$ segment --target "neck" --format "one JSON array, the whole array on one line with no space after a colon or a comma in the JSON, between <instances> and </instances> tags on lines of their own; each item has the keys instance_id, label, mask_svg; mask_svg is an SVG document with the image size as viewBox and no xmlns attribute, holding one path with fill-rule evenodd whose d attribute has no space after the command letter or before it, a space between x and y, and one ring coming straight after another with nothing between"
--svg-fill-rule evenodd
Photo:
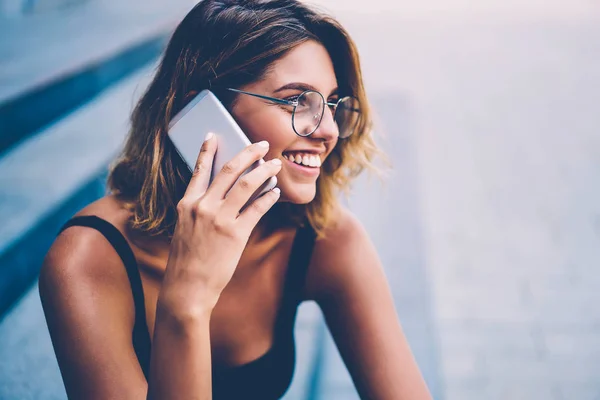
<instances>
[{"instance_id":1,"label":"neck","mask_svg":"<svg viewBox=\"0 0 600 400\"><path fill-rule=\"evenodd\" d=\"M248 244L253 245L257 244L263 241L279 231L294 227L295 223L293 216L291 215L294 205L287 203L276 203L261 219L255 227L252 232L249 239Z\"/></svg>"}]
</instances>

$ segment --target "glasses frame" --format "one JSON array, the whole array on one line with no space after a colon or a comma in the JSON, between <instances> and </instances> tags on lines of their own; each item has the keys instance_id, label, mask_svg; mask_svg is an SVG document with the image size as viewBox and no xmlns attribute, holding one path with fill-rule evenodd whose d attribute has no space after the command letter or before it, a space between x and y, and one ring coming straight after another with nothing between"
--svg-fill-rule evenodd
<instances>
[{"instance_id":1,"label":"glasses frame","mask_svg":"<svg viewBox=\"0 0 600 400\"><path fill-rule=\"evenodd\" d=\"M298 100L289 100L272 97L250 92L232 88L227 88L227 90L263 99L274 103L293 107L292 114L292 128L297 135L303 137L307 137L314 133L319 127L322 121L324 114L325 106L332 107L334 111L333 117L335 121L339 104L350 99L359 100L352 96L341 97L338 101L334 103L326 101L324 97L320 92L313 90L305 90L297 97L299 98L307 93L317 93L322 98L323 102L320 118L314 129L309 134L301 134L296 130L295 123L295 112L299 104ZM344 139L352 136L358 124L358 119L350 134L344 137L338 137ZM360 114L360 109L353 108L350 110ZM338 129L340 128L338 124Z\"/></svg>"}]
</instances>

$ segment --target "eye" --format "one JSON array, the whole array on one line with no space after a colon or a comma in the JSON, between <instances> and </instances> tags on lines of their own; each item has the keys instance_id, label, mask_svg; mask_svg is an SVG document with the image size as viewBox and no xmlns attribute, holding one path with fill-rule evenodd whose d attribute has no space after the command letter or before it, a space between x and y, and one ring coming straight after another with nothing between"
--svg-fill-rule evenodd
<instances>
[{"instance_id":1,"label":"eye","mask_svg":"<svg viewBox=\"0 0 600 400\"><path fill-rule=\"evenodd\" d=\"M291 114L293 110L294 104L290 104L286 105L280 104L279 106L285 111ZM283 100L295 103L298 101L299 95L295 95L293 96L282 98L282 100Z\"/></svg>"},{"instance_id":2,"label":"eye","mask_svg":"<svg viewBox=\"0 0 600 400\"><path fill-rule=\"evenodd\" d=\"M297 95L291 96L285 99L287 100L295 103L297 110L305 108L310 107L310 103L311 101L310 96L309 96L301 94Z\"/></svg>"},{"instance_id":3,"label":"eye","mask_svg":"<svg viewBox=\"0 0 600 400\"><path fill-rule=\"evenodd\" d=\"M285 99L285 100L293 102L295 102L299 99L300 95L296 95L286 98Z\"/></svg>"}]
</instances>

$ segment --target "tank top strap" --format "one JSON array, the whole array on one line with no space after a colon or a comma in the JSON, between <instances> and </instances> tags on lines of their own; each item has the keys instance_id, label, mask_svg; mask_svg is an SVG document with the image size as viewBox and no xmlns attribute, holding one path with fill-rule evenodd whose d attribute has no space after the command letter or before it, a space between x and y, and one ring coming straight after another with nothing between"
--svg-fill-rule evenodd
<instances>
[{"instance_id":1,"label":"tank top strap","mask_svg":"<svg viewBox=\"0 0 600 400\"><path fill-rule=\"evenodd\" d=\"M129 244L121 232L111 223L95 215L89 215L85 216L76 216L67 221L61 228L59 233L72 226L81 226L93 228L102 234L108 241L115 250L121 259L126 270L133 296L135 311L135 319L132 337L133 344L136 354L145 376L148 378L148 371L150 359L150 349L151 343L146 320L145 304L143 288L137 262L134 254Z\"/></svg>"},{"instance_id":2,"label":"tank top strap","mask_svg":"<svg viewBox=\"0 0 600 400\"><path fill-rule=\"evenodd\" d=\"M299 301L303 290L306 276L312 255L316 237L316 233L312 227L307 221L304 226L298 229L290 255L288 271L285 284L288 293L294 297L289 300Z\"/></svg>"},{"instance_id":3,"label":"tank top strap","mask_svg":"<svg viewBox=\"0 0 600 400\"><path fill-rule=\"evenodd\" d=\"M316 233L307 219L303 226L298 228L292 246L285 279L283 297L277 323L279 330L287 326L294 324L297 308L300 302L305 283L307 273L316 239Z\"/></svg>"}]
</instances>

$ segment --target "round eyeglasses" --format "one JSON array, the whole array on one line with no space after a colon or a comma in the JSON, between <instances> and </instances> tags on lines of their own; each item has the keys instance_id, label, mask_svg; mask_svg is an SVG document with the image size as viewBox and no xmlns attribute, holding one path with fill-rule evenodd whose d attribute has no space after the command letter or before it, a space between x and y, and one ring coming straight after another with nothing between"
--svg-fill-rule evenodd
<instances>
[{"instance_id":1,"label":"round eyeglasses","mask_svg":"<svg viewBox=\"0 0 600 400\"><path fill-rule=\"evenodd\" d=\"M321 123L325 110L325 106L331 107L334 111L334 120L338 128L339 138L346 138L352 135L358 125L360 116L360 109L358 99L351 96L342 97L335 103L325 101L322 94L313 90L306 90L299 95L292 99L281 99L262 95L231 88L227 90L256 97L279 104L293 107L292 112L292 127L296 134L303 137L307 137L316 131Z\"/></svg>"}]
</instances>

